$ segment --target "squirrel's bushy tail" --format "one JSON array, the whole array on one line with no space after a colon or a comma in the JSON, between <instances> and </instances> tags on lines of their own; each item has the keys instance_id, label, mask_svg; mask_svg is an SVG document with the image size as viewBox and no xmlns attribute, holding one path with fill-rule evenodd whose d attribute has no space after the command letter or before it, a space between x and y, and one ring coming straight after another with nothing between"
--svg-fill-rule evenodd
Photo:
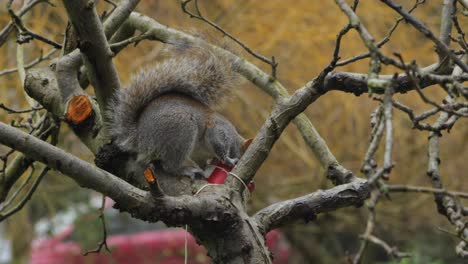
<instances>
[{"instance_id":1,"label":"squirrel's bushy tail","mask_svg":"<svg viewBox=\"0 0 468 264\"><path fill-rule=\"evenodd\" d=\"M184 94L212 108L220 104L230 93L238 78L232 67L233 63L228 59L214 54L206 48L183 43L175 46L167 50L170 57L151 68L144 70L133 77L130 85L126 88L116 92L116 96L111 102L107 113L109 122L108 127L111 137L117 140L117 144L127 151L135 149L138 117L142 110L153 100L162 94L173 93Z\"/></svg>"}]
</instances>

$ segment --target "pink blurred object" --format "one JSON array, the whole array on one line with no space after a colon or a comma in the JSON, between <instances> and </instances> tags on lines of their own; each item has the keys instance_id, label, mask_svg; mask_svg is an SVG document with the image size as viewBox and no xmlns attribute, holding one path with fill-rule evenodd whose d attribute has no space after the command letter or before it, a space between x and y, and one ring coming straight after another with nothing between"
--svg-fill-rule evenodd
<instances>
[{"instance_id":1,"label":"pink blurred object","mask_svg":"<svg viewBox=\"0 0 468 264\"><path fill-rule=\"evenodd\" d=\"M112 252L108 253L104 249L99 253L93 253L86 256L82 255L83 251L77 243L72 241L64 241L73 233L73 227L69 227L64 231L56 236L50 238L37 240L32 243L30 264L37 264L127 264L151 263L168 264L179 264L184 263L184 253L185 231L178 229L171 229L142 232L128 235L116 235L108 237L107 242ZM290 253L289 246L285 243L283 235L279 231L273 230L267 234L266 244L272 252L274 257L273 264L284 264L288 263ZM189 234L188 237L188 263L197 264L211 263L203 246L197 245L193 237Z\"/></svg>"}]
</instances>

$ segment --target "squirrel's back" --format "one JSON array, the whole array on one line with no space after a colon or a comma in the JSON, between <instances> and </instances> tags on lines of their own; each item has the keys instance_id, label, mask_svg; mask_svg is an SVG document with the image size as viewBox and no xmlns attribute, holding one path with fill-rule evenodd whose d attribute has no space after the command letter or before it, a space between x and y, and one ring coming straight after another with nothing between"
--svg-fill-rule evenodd
<instances>
[{"instance_id":1,"label":"squirrel's back","mask_svg":"<svg viewBox=\"0 0 468 264\"><path fill-rule=\"evenodd\" d=\"M220 104L228 95L236 82L237 77L232 68L232 63L229 59L217 56L208 50L201 47L185 44L176 46L169 51L170 57L151 68L144 70L133 77L131 83L126 89L122 89L116 92L116 96L111 102L107 113L109 121L108 127L110 135L120 147L127 151L136 150L138 119L144 108L159 96L167 94L178 94L190 97L211 109Z\"/></svg>"}]
</instances>

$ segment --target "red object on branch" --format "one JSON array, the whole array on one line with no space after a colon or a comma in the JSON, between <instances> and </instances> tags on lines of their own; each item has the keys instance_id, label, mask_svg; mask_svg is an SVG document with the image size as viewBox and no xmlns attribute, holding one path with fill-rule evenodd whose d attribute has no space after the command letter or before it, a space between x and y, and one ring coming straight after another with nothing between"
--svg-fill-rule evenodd
<instances>
[{"instance_id":1,"label":"red object on branch","mask_svg":"<svg viewBox=\"0 0 468 264\"><path fill-rule=\"evenodd\" d=\"M228 176L229 173L232 169L233 168L219 160L215 159L213 159L209 165L214 167L214 168L210 176L207 181L212 184L223 184ZM252 180L247 186L250 193L252 193L255 189L255 184Z\"/></svg>"},{"instance_id":2,"label":"red object on branch","mask_svg":"<svg viewBox=\"0 0 468 264\"><path fill-rule=\"evenodd\" d=\"M215 168L208 179L208 182L212 184L223 184L228 176L228 174L232 169L233 168L229 166L221 161L217 160L218 159L213 159L210 164L209 166L213 166Z\"/></svg>"}]
</instances>

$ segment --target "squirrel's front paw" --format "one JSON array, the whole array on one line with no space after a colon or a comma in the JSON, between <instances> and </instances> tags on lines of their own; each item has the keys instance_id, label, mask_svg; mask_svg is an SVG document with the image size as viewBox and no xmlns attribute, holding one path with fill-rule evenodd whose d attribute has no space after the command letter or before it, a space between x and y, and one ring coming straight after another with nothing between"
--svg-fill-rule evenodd
<instances>
[{"instance_id":1,"label":"squirrel's front paw","mask_svg":"<svg viewBox=\"0 0 468 264\"><path fill-rule=\"evenodd\" d=\"M187 176L191 178L192 179L201 178L205 177L204 175L204 171L197 167L184 167L181 174L185 176Z\"/></svg>"},{"instance_id":2,"label":"squirrel's front paw","mask_svg":"<svg viewBox=\"0 0 468 264\"><path fill-rule=\"evenodd\" d=\"M226 157L223 162L228 165L228 166L232 168L238 163L239 159L237 158L232 158Z\"/></svg>"}]
</instances>

